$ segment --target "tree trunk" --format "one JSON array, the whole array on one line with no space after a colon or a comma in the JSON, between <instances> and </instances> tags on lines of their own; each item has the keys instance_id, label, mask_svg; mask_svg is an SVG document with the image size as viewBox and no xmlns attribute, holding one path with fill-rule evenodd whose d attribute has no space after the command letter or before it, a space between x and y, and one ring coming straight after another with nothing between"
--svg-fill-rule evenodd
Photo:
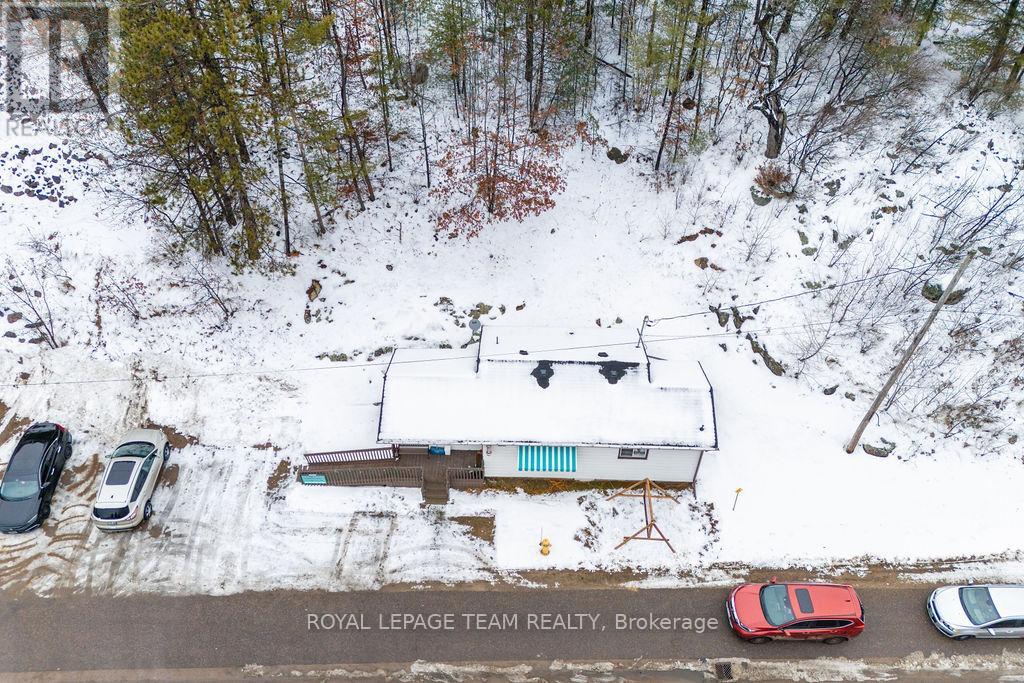
<instances>
[{"instance_id":1,"label":"tree trunk","mask_svg":"<svg viewBox=\"0 0 1024 683\"><path fill-rule=\"evenodd\" d=\"M1024 72L1024 43L1022 45L1010 71L1007 82L1008 89L1012 89L1014 85L1020 83L1022 75Z\"/></svg>"},{"instance_id":2,"label":"tree trunk","mask_svg":"<svg viewBox=\"0 0 1024 683\"><path fill-rule=\"evenodd\" d=\"M701 4L693 43L691 47L691 52L684 80L688 82L694 78L697 59L699 51L703 51L703 45L709 28L708 24L709 20L708 13L709 0L701 0Z\"/></svg>"},{"instance_id":3,"label":"tree trunk","mask_svg":"<svg viewBox=\"0 0 1024 683\"><path fill-rule=\"evenodd\" d=\"M1007 45L1012 28L1017 16L1019 5L1019 0L1011 0L1005 13L995 29L993 38L994 42L988 61L978 76L969 93L969 98L972 102L983 93L988 82L1002 68L1005 58Z\"/></svg>"}]
</instances>

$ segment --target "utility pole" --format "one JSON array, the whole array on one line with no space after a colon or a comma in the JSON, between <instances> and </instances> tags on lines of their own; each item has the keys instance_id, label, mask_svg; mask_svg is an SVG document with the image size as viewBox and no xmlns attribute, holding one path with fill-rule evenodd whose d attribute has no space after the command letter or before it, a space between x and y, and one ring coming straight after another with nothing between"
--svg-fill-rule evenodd
<instances>
[{"instance_id":1,"label":"utility pole","mask_svg":"<svg viewBox=\"0 0 1024 683\"><path fill-rule=\"evenodd\" d=\"M922 341L931 325L955 288L957 283L974 256L973 250L967 254L954 275L933 308L929 316L914 337L888 379L881 389L853 435L845 450L849 453L853 453L870 421L897 380L899 376Z\"/></svg>"}]
</instances>

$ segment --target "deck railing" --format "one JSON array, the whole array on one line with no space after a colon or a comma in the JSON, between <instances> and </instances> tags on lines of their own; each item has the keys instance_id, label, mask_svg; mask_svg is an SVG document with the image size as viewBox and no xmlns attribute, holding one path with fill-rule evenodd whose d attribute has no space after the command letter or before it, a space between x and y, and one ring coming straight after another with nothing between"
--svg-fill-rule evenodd
<instances>
[{"instance_id":1,"label":"deck railing","mask_svg":"<svg viewBox=\"0 0 1024 683\"><path fill-rule=\"evenodd\" d=\"M460 489L481 488L485 484L483 467L449 467L447 470L447 482L449 487Z\"/></svg>"},{"instance_id":2,"label":"deck railing","mask_svg":"<svg viewBox=\"0 0 1024 683\"><path fill-rule=\"evenodd\" d=\"M383 466L359 468L345 467L313 466L301 468L298 477L300 483L311 485L346 486L379 486L420 488L423 484L423 468L416 467Z\"/></svg>"},{"instance_id":3,"label":"deck railing","mask_svg":"<svg viewBox=\"0 0 1024 683\"><path fill-rule=\"evenodd\" d=\"M309 453L304 455L306 462L312 465L368 461L377 461L393 459L397 459L399 454L397 445L377 448Z\"/></svg>"}]
</instances>

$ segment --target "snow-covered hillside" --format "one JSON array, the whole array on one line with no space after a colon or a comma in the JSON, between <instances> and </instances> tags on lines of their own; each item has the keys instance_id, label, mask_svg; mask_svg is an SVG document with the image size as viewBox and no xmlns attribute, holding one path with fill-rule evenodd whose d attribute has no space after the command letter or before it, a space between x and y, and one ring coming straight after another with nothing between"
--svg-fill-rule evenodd
<instances>
[{"instance_id":1,"label":"snow-covered hillside","mask_svg":"<svg viewBox=\"0 0 1024 683\"><path fill-rule=\"evenodd\" d=\"M543 569L640 569L664 581L713 580L724 566L806 567L990 559L991 567L970 572L1023 580L1021 388L1008 383L1021 358L997 350L1022 334L1024 287L1006 264L1021 241L1019 208L1007 208L1005 238L965 276L967 295L941 314L895 403L871 424L864 442L895 445L887 458L842 449L904 344L931 307L916 279L937 256L936 215L966 221L1021 190L1021 134L1012 121L958 108L940 114L929 133L938 139L916 166L887 154L887 144L866 145L793 200L770 199L751 190L758 155L737 153L742 133L703 152L670 183L652 178L636 130L608 126L603 135L632 155L623 165L584 145L565 151L566 187L553 210L520 222L494 223L473 240L437 238L429 195L417 185L412 158L390 179L402 199L380 199L320 239L301 229L287 270L235 274L222 262L167 255L164 234L137 215L117 210L110 192L121 180L74 140L15 129L0 139L0 210L5 268L23 278L22 294L52 312L53 350L13 290L0 298L0 464L6 461L26 420L56 420L76 434L76 451L47 528L26 537L1 538L0 585L103 590L233 591L286 585L341 589L401 582L487 580ZM639 328L645 316L659 321L644 330L652 355L701 360L715 389L721 449L705 457L696 491L657 508L678 555L660 546L612 550L624 534L639 528L643 511L590 494L459 493L443 512L419 508L417 492L299 487L289 473L304 452L373 445L383 367L393 346L456 347L470 342L469 317L504 325ZM150 533L110 537L91 529L86 508L102 456L123 429L149 422L175 433L174 475L160 491ZM969 403L974 390L986 413L962 425L938 407ZM493 519L493 538L478 535L455 518ZM747 336L786 370L776 376ZM554 542L550 557L535 552L542 533ZM966 341L948 334L967 327Z\"/></svg>"}]
</instances>

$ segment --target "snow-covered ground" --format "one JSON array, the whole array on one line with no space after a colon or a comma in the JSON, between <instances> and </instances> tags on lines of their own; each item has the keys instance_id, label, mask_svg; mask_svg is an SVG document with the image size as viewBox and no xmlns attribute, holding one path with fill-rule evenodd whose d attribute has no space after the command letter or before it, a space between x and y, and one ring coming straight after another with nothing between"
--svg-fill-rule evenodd
<instances>
[{"instance_id":1,"label":"snow-covered ground","mask_svg":"<svg viewBox=\"0 0 1024 683\"><path fill-rule=\"evenodd\" d=\"M837 167L830 177L849 179L835 198L818 185L801 201L757 206L750 197L754 159L738 162L725 146L703 153L687 184L657 192L640 160L618 165L585 147L566 153L567 188L552 211L520 223L491 225L475 240L436 241L425 190L415 190L412 158L392 182L409 184L404 201L379 200L320 240L300 232L293 273L233 275L216 262L203 271L237 312L227 323L184 282L191 266L167 264L159 232L138 217L117 212L99 189L103 162L83 158L74 143L46 135L11 134L0 139L0 215L4 255L47 295L62 348L46 350L6 295L0 322L0 465L8 460L23 419L66 423L76 434L76 451L44 530L0 540L0 585L40 590L227 592L280 586L354 590L401 582L503 580L528 570L637 569L659 585L722 578L722 567L859 567L868 564L945 562L952 575L1024 580L1024 468L1016 421L998 437L942 439L930 419L886 413L875 419L864 440L897 443L887 459L842 450L893 358L858 351L857 336L840 337L825 354L837 360L800 377L772 375L744 337L707 314L658 323L646 338L652 355L700 360L714 386L721 450L704 458L696 491L656 504L660 524L678 553L656 543L613 547L643 524L638 502L609 502L598 492L551 494L457 493L444 509L420 507L418 491L300 487L291 473L304 452L374 444L382 375L390 346L457 347L470 341L469 315L497 324L636 328L646 314L656 318L772 298L834 276L807 243L826 251L834 229L845 237L871 225L873 249L928 214L941 179L892 173L882 152ZM122 430L147 422L173 430L177 447L146 531L110 536L93 530L86 516L101 457ZM969 121L980 133L971 144L947 145L944 178L975 172L991 188L1011 177L1014 164L986 151L987 140L1019 159L1020 135L1010 122ZM797 338L825 315L822 299L810 296L764 305L746 325L774 355L788 358ZM876 323L880 338L899 338L920 319L900 315ZM872 253L861 241L851 248L854 260ZM542 536L553 542L550 556L536 552ZM314 278L322 288L314 301L306 295ZM1000 315L1020 316L1021 306L1000 309Z\"/></svg>"}]
</instances>

